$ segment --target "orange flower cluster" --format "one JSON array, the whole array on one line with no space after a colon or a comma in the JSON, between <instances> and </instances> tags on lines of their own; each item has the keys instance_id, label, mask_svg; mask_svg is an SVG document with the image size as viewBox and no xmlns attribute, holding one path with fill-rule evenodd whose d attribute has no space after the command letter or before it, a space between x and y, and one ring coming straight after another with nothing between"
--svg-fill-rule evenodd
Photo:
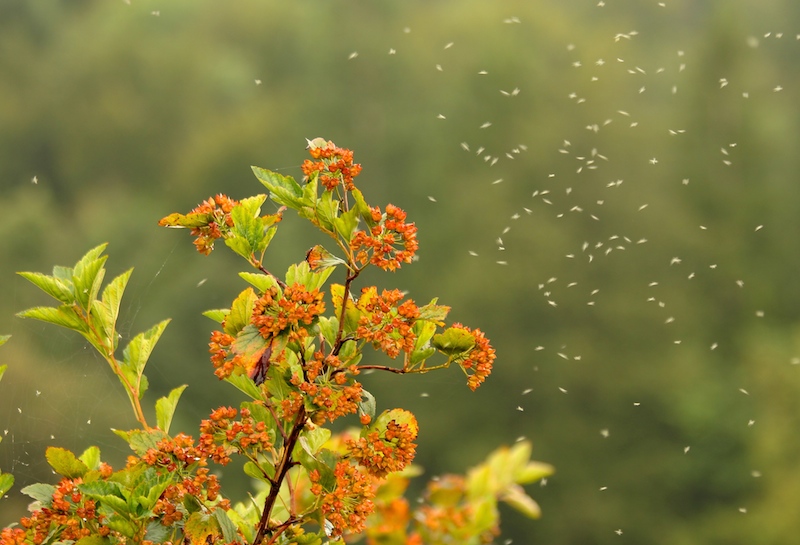
<instances>
[{"instance_id":1,"label":"orange flower cluster","mask_svg":"<svg viewBox=\"0 0 800 545\"><path fill-rule=\"evenodd\" d=\"M240 410L240 420L234 420L237 414L237 410L231 407L220 407L211 413L210 418L201 422L199 443L202 453L216 462L225 465L230 461L229 453L236 452L244 454L249 450L256 452L267 450L273 446L265 422L255 420L247 407Z\"/></svg>"},{"instance_id":2,"label":"orange flower cluster","mask_svg":"<svg viewBox=\"0 0 800 545\"><path fill-rule=\"evenodd\" d=\"M382 214L379 207L371 208L372 220L377 223L368 231L360 230L355 233L350 243L350 247L354 254L357 262L364 266L369 262L385 270L393 271L399 268L402 263L410 263L419 247L417 239L417 226L413 223L406 223L406 212L394 205L388 203L385 214Z\"/></svg>"},{"instance_id":3,"label":"orange flower cluster","mask_svg":"<svg viewBox=\"0 0 800 545\"><path fill-rule=\"evenodd\" d=\"M365 437L361 437L356 441L347 438L346 444L354 458L374 476L380 478L391 472L399 471L412 461L415 455L416 444L413 442L417 435L417 427L415 422L413 426L406 424L399 424L393 420L388 423L386 431L382 438L377 430L371 432Z\"/></svg>"},{"instance_id":4,"label":"orange flower cluster","mask_svg":"<svg viewBox=\"0 0 800 545\"><path fill-rule=\"evenodd\" d=\"M143 462L155 468L163 468L170 472L182 470L196 463L202 466L206 464L205 460L208 456L200 449L195 446L194 439L188 435L181 433L173 438L166 438L158 441L155 448L150 448L142 458Z\"/></svg>"},{"instance_id":5,"label":"orange flower cluster","mask_svg":"<svg viewBox=\"0 0 800 545\"><path fill-rule=\"evenodd\" d=\"M315 174L319 176L319 181L328 191L332 191L341 183L346 190L351 191L356 188L352 180L361 172L361 165L353 163L353 152L348 149L336 147L333 142L329 141L322 146L312 146L309 151L310 155L317 161L305 160L301 167L304 174L307 178L311 178Z\"/></svg>"},{"instance_id":6,"label":"orange flower cluster","mask_svg":"<svg viewBox=\"0 0 800 545\"><path fill-rule=\"evenodd\" d=\"M273 288L267 291L256 301L251 319L251 323L256 326L263 337L268 339L290 328L290 340L298 341L308 335L306 331L301 325L309 325L325 311L324 294L317 289L307 291L302 284L297 283L285 288L281 297L278 297L278 288Z\"/></svg>"},{"instance_id":7,"label":"orange flower cluster","mask_svg":"<svg viewBox=\"0 0 800 545\"><path fill-rule=\"evenodd\" d=\"M215 240L224 236L224 232L234 225L230 214L234 206L239 205L238 201L231 199L221 193L203 202L192 210L187 216L177 215L167 216L159 221L159 226L187 226L181 224L186 218L191 217L204 220L202 225L192 225L191 234L197 237L194 242L198 252L208 256L213 249Z\"/></svg>"},{"instance_id":8,"label":"orange flower cluster","mask_svg":"<svg viewBox=\"0 0 800 545\"><path fill-rule=\"evenodd\" d=\"M321 510L327 521L332 525L328 532L331 537L336 538L342 536L345 532L359 533L364 530L367 517L373 512L375 491L373 479L348 461L342 460L337 463L334 470L336 482L332 490L325 490L320 483L321 477L318 470L314 470L309 473L309 477L312 483L311 492L321 499Z\"/></svg>"},{"instance_id":9,"label":"orange flower cluster","mask_svg":"<svg viewBox=\"0 0 800 545\"><path fill-rule=\"evenodd\" d=\"M326 356L320 351L316 351L312 360L304 366L304 378L296 373L291 377L291 383L313 402L316 408L311 411L309 415L313 422L318 425L322 425L326 420L331 422L340 417L357 412L359 403L362 397L362 385L357 382L348 383L350 379L344 369L340 369L342 363L337 356L330 355ZM353 374L358 374L358 369L354 366L346 370ZM289 407L290 414L297 414Z\"/></svg>"},{"instance_id":10,"label":"orange flower cluster","mask_svg":"<svg viewBox=\"0 0 800 545\"><path fill-rule=\"evenodd\" d=\"M228 358L231 352L230 348L234 341L234 337L221 331L214 331L211 335L211 339L209 345L209 351L211 354L211 361L215 368L214 374L220 379L224 379L233 374L234 370L237 365L241 366L241 359L238 355L231 359Z\"/></svg>"},{"instance_id":11,"label":"orange flower cluster","mask_svg":"<svg viewBox=\"0 0 800 545\"><path fill-rule=\"evenodd\" d=\"M496 357L495 351L489 343L489 341L481 330L477 328L473 330L459 323L454 323L453 327L465 330L473 336L475 340L475 345L464 359L458 363L468 374L468 387L473 391L477 389L480 385L488 377L492 370L493 363Z\"/></svg>"},{"instance_id":12,"label":"orange flower cluster","mask_svg":"<svg viewBox=\"0 0 800 545\"><path fill-rule=\"evenodd\" d=\"M61 540L72 540L76 541L95 532L106 537L110 532L110 528L103 526L104 516L97 514L95 500L84 498L77 486L83 482L79 477L75 479L63 478L54 491L50 504L33 512L30 517L23 517L20 521L20 525L26 530L18 529L14 530L6 529L0 535L0 544L7 545L22 543L32 543L37 544L44 543L54 528L59 528ZM31 531L33 536L25 537Z\"/></svg>"},{"instance_id":13,"label":"orange flower cluster","mask_svg":"<svg viewBox=\"0 0 800 545\"><path fill-rule=\"evenodd\" d=\"M393 358L397 357L401 350L410 353L414 348L416 337L412 329L415 321L420 315L419 309L411 298L398 305L403 296L399 289L385 290L379 295L374 287L363 288L359 305L366 313L360 317L356 335L360 338L366 340Z\"/></svg>"}]
</instances>

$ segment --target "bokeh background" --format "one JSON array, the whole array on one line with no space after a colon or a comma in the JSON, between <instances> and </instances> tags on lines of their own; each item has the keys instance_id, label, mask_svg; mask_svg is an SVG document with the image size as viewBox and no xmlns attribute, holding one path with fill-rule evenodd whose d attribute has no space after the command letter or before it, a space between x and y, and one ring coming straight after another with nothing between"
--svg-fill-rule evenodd
<instances>
[{"instance_id":1,"label":"bokeh background","mask_svg":"<svg viewBox=\"0 0 800 545\"><path fill-rule=\"evenodd\" d=\"M188 383L174 426L191 433L214 406L239 403L237 392L213 378L205 344L213 323L199 315L205 309L226 307L243 286L233 274L246 266L224 250L205 258L194 251L187 233L157 228L159 217L186 210L218 191L239 199L262 191L248 167L258 165L299 177L306 138L323 136L353 150L365 169L358 181L370 203L402 205L420 228L419 262L396 273L369 278L385 287L401 287L420 303L436 296L454 308L450 318L484 330L498 350L495 373L473 394L458 369L405 379L375 374L363 378L382 408L401 406L416 411L422 427L418 460L429 476L473 466L497 445L526 437L534 443L534 458L556 465L556 475L528 490L543 506L543 519L533 522L504 510L502 543L791 544L800 536L800 241L800 191L798 187L800 4L787 0L392 1L4 0L0 4L0 198L4 231L0 241L0 333L14 335L0 351L8 370L0 386L0 468L17 476L17 485L0 503L3 526L23 515L26 502L18 489L34 481L53 479L42 454L50 443L80 451L95 443L111 463L123 464L126 446L108 430L135 426L121 389L104 365L75 334L12 316L47 299L14 273L71 265L93 245L109 241L109 276L135 266L119 325L128 338L166 317L174 318L149 364L149 405L176 385ZM312 229L287 218L269 251L270 269L282 271L319 240ZM238 500L247 482L227 477Z\"/></svg>"}]
</instances>

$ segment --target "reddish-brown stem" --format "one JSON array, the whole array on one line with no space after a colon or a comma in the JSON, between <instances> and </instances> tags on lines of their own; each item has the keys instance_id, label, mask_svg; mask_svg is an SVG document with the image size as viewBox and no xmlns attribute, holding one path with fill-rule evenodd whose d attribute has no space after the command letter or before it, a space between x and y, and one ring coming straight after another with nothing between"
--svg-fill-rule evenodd
<instances>
[{"instance_id":1,"label":"reddish-brown stem","mask_svg":"<svg viewBox=\"0 0 800 545\"><path fill-rule=\"evenodd\" d=\"M257 533L252 545L260 545L263 541L268 531L275 530L269 528L269 523L272 510L276 502L282 483L285 478L288 471L296 463L292 459L292 452L299 438L300 433L305 428L306 415L304 407L301 406L297 415L294 421L292 429L283 446L283 454L280 461L276 467L275 477L270 484L270 489L264 504L262 515L257 528ZM273 543L272 539L267 543ZM286 529L284 527L279 533Z\"/></svg>"},{"instance_id":2,"label":"reddish-brown stem","mask_svg":"<svg viewBox=\"0 0 800 545\"><path fill-rule=\"evenodd\" d=\"M343 331L346 313L347 305L350 295L350 287L352 282L356 279L360 272L360 268L348 273L345 280L345 281L341 312L340 312L338 328L335 345L332 350L332 355L337 356L344 342L343 335Z\"/></svg>"},{"instance_id":3,"label":"reddish-brown stem","mask_svg":"<svg viewBox=\"0 0 800 545\"><path fill-rule=\"evenodd\" d=\"M275 532L270 539L265 545L270 545L274 544L281 534L289 528L293 524L300 520L294 517L289 519L274 529Z\"/></svg>"},{"instance_id":4,"label":"reddish-brown stem","mask_svg":"<svg viewBox=\"0 0 800 545\"><path fill-rule=\"evenodd\" d=\"M267 270L259 261L255 261L257 264L257 268L263 273L273 278L282 289L285 289L288 285L279 278ZM254 260L254 255L253 258Z\"/></svg>"},{"instance_id":5,"label":"reddish-brown stem","mask_svg":"<svg viewBox=\"0 0 800 545\"><path fill-rule=\"evenodd\" d=\"M377 370L386 371L398 374L403 374L407 373L407 370L402 368L395 368L387 366L379 365L362 365L358 366L358 370L365 370L370 369Z\"/></svg>"}]
</instances>

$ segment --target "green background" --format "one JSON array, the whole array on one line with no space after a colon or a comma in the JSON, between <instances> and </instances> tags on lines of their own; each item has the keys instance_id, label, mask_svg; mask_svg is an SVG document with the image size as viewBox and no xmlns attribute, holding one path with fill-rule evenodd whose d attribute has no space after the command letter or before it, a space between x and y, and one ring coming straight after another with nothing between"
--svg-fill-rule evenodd
<instances>
[{"instance_id":1,"label":"green background","mask_svg":"<svg viewBox=\"0 0 800 545\"><path fill-rule=\"evenodd\" d=\"M109 276L136 267L121 310L120 330L128 338L166 317L174 318L149 363L149 405L177 385L188 383L173 426L196 434L196 423L218 405L239 403L236 392L212 376L206 345L213 323L200 316L202 310L227 306L244 285L233 273L247 266L225 250L199 256L186 233L158 228L156 220L174 211L185 212L218 191L240 199L262 190L248 168L254 164L300 178L306 138L323 136L353 150L365 169L357 181L371 204L399 204L419 226L419 261L396 273L370 276L364 280L404 289L420 304L435 296L453 308L450 318L484 330L499 352L494 374L473 394L457 369L416 377L364 376L380 408L403 407L416 411L421 427L417 460L429 476L474 466L497 445L525 437L534 442L534 457L557 466L546 486L528 488L544 510L536 523L504 510L502 543L790 544L800 532L796 509L800 501L800 282L800 191L798 187L800 4L777 0L558 1L396 1L6 0L0 3L0 194L4 236L0 237L0 333L14 336L0 351L8 370L0 387L0 469L14 473L18 483L0 503L2 525L22 516L27 502L18 489L37 480L53 481L43 453L50 443L79 451L95 443L116 466L125 462L125 445L108 430L135 426L120 384L75 334L13 317L14 312L48 301L14 271L49 271L55 264L70 265L97 243L109 242ZM282 271L319 240L314 231L291 216L283 222L267 256L270 270ZM240 500L242 481L226 477Z\"/></svg>"}]
</instances>

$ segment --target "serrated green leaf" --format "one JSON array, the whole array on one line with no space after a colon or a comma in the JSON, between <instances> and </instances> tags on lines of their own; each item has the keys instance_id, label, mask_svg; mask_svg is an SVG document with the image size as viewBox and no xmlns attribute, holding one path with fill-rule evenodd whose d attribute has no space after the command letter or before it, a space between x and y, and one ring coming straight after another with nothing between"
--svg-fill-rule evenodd
<instances>
[{"instance_id":1,"label":"serrated green leaf","mask_svg":"<svg viewBox=\"0 0 800 545\"><path fill-rule=\"evenodd\" d=\"M124 500L124 495L121 483L111 481L97 480L87 483L82 483L77 486L81 492L81 493L95 499L102 499L110 497L113 497Z\"/></svg>"},{"instance_id":2,"label":"serrated green leaf","mask_svg":"<svg viewBox=\"0 0 800 545\"><path fill-rule=\"evenodd\" d=\"M142 333L133 338L123 351L123 363L122 370L130 382L140 390L138 392L140 399L146 389L147 385L147 381L143 374L145 366L153 350L164 330L171 320L167 319L157 324L148 330Z\"/></svg>"},{"instance_id":3,"label":"serrated green leaf","mask_svg":"<svg viewBox=\"0 0 800 545\"><path fill-rule=\"evenodd\" d=\"M41 273L33 272L18 272L17 274L29 281L42 290L59 301L66 304L72 304L75 300L75 296L72 289L72 283L50 276Z\"/></svg>"},{"instance_id":4,"label":"serrated green leaf","mask_svg":"<svg viewBox=\"0 0 800 545\"><path fill-rule=\"evenodd\" d=\"M95 446L91 446L84 451L78 459L82 462L87 466L89 470L97 470L100 466L100 449Z\"/></svg>"},{"instance_id":5,"label":"serrated green leaf","mask_svg":"<svg viewBox=\"0 0 800 545\"><path fill-rule=\"evenodd\" d=\"M328 232L335 231L334 223L339 214L339 210L340 204L338 200L334 199L333 193L329 191L325 191L320 198L317 199L314 215L314 218L321 228Z\"/></svg>"},{"instance_id":6,"label":"serrated green leaf","mask_svg":"<svg viewBox=\"0 0 800 545\"><path fill-rule=\"evenodd\" d=\"M158 399L156 403L156 416L158 428L168 434L172 419L178 402L181 395L187 386L188 385L182 385L172 390L168 396Z\"/></svg>"},{"instance_id":7,"label":"serrated green leaf","mask_svg":"<svg viewBox=\"0 0 800 545\"><path fill-rule=\"evenodd\" d=\"M441 334L434 335L432 339L432 343L435 348L441 352L449 356L462 354L472 349L475 343L475 339L473 335L464 329L452 327L446 330Z\"/></svg>"},{"instance_id":8,"label":"serrated green leaf","mask_svg":"<svg viewBox=\"0 0 800 545\"><path fill-rule=\"evenodd\" d=\"M15 314L19 317L24 318L31 318L57 325L85 334L89 333L89 326L80 318L75 309L70 306L64 305L57 308L53 307L35 307Z\"/></svg>"},{"instance_id":9,"label":"serrated green leaf","mask_svg":"<svg viewBox=\"0 0 800 545\"><path fill-rule=\"evenodd\" d=\"M338 328L338 319L334 317L319 316L318 325L321 333L329 346L333 347L335 343L336 335Z\"/></svg>"},{"instance_id":10,"label":"serrated green leaf","mask_svg":"<svg viewBox=\"0 0 800 545\"><path fill-rule=\"evenodd\" d=\"M374 418L376 409L376 402L375 398L371 393L366 390L362 389L361 399L358 405L358 414L360 417L364 415L369 416L371 422Z\"/></svg>"},{"instance_id":11,"label":"serrated green leaf","mask_svg":"<svg viewBox=\"0 0 800 545\"><path fill-rule=\"evenodd\" d=\"M46 458L48 463L58 474L68 478L75 478L82 477L89 469L86 464L81 461L70 451L59 447L48 447L46 451Z\"/></svg>"},{"instance_id":12,"label":"serrated green leaf","mask_svg":"<svg viewBox=\"0 0 800 545\"><path fill-rule=\"evenodd\" d=\"M223 536L225 542L230 543L237 542L237 543L241 542L238 534L236 525L234 523L228 516L226 510L222 509L214 509L213 514L217 521L218 525L222 532Z\"/></svg>"},{"instance_id":13,"label":"serrated green leaf","mask_svg":"<svg viewBox=\"0 0 800 545\"><path fill-rule=\"evenodd\" d=\"M169 536L173 529L163 525L159 520L156 520L149 522L144 539L153 543L163 543L168 541Z\"/></svg>"},{"instance_id":14,"label":"serrated green leaf","mask_svg":"<svg viewBox=\"0 0 800 545\"><path fill-rule=\"evenodd\" d=\"M219 525L216 518L204 513L198 511L191 514L189 518L185 523L184 527L184 531L186 535L192 543L207 543L207 537L219 535L220 531Z\"/></svg>"},{"instance_id":15,"label":"serrated green leaf","mask_svg":"<svg viewBox=\"0 0 800 545\"><path fill-rule=\"evenodd\" d=\"M537 502L527 495L523 489L517 485L512 485L503 492L499 499L526 516L533 519L538 519L541 515L541 510Z\"/></svg>"},{"instance_id":16,"label":"serrated green leaf","mask_svg":"<svg viewBox=\"0 0 800 545\"><path fill-rule=\"evenodd\" d=\"M14 476L8 473L4 473L0 472L0 499L10 490L14 483Z\"/></svg>"},{"instance_id":17,"label":"serrated green leaf","mask_svg":"<svg viewBox=\"0 0 800 545\"><path fill-rule=\"evenodd\" d=\"M361 191L356 188L351 191L355 201L354 209L358 212L361 217L370 228L376 225L378 223L373 220L370 207L366 202Z\"/></svg>"},{"instance_id":18,"label":"serrated green leaf","mask_svg":"<svg viewBox=\"0 0 800 545\"><path fill-rule=\"evenodd\" d=\"M258 179L270 192L270 198L279 204L284 205L295 210L299 210L303 206L309 206L313 203L303 198L303 188L291 177L282 175L269 170L253 166L252 169L255 175Z\"/></svg>"},{"instance_id":19,"label":"serrated green leaf","mask_svg":"<svg viewBox=\"0 0 800 545\"><path fill-rule=\"evenodd\" d=\"M226 378L225 381L231 384L248 396L255 400L259 400L263 397L260 389L255 385L254 381L245 374L233 374Z\"/></svg>"},{"instance_id":20,"label":"serrated green leaf","mask_svg":"<svg viewBox=\"0 0 800 545\"><path fill-rule=\"evenodd\" d=\"M132 273L133 269L129 269L116 277L105 287L101 296L101 300L107 313L106 320L110 327L106 334L110 336L114 333L119 312L120 303L128 281Z\"/></svg>"},{"instance_id":21,"label":"serrated green leaf","mask_svg":"<svg viewBox=\"0 0 800 545\"><path fill-rule=\"evenodd\" d=\"M251 461L244 463L243 470L245 474L254 479L270 484L270 480L268 480L274 476L274 468L268 461L263 461L262 463L264 467L263 469L258 465ZM267 472L266 476L264 472Z\"/></svg>"},{"instance_id":22,"label":"serrated green leaf","mask_svg":"<svg viewBox=\"0 0 800 545\"><path fill-rule=\"evenodd\" d=\"M202 315L218 323L222 323L225 319L230 311L227 309L213 309L211 310L203 311Z\"/></svg>"},{"instance_id":23,"label":"serrated green leaf","mask_svg":"<svg viewBox=\"0 0 800 545\"><path fill-rule=\"evenodd\" d=\"M261 353L267 346L270 341L262 337L257 327L251 324L247 324L238 334L232 346L233 352L243 357L246 361L250 361Z\"/></svg>"},{"instance_id":24,"label":"serrated green leaf","mask_svg":"<svg viewBox=\"0 0 800 545\"><path fill-rule=\"evenodd\" d=\"M413 325L412 330L416 337L414 348L416 350L426 347L435 333L437 328L434 322L417 319Z\"/></svg>"},{"instance_id":25,"label":"serrated green leaf","mask_svg":"<svg viewBox=\"0 0 800 545\"><path fill-rule=\"evenodd\" d=\"M352 208L334 220L334 224L336 231L343 239L349 245L358 224L359 215L356 208Z\"/></svg>"},{"instance_id":26,"label":"serrated green leaf","mask_svg":"<svg viewBox=\"0 0 800 545\"><path fill-rule=\"evenodd\" d=\"M82 308L87 310L91 307L91 302L97 297L105 272L104 265L108 257L100 255L107 245L103 244L91 250L78 261L73 270L72 282L74 286L74 295Z\"/></svg>"},{"instance_id":27,"label":"serrated green leaf","mask_svg":"<svg viewBox=\"0 0 800 545\"><path fill-rule=\"evenodd\" d=\"M418 319L430 321L436 323L437 325L441 325L451 309L449 306L436 304L438 299L434 297L431 302L419 308L420 314Z\"/></svg>"},{"instance_id":28,"label":"serrated green leaf","mask_svg":"<svg viewBox=\"0 0 800 545\"><path fill-rule=\"evenodd\" d=\"M229 313L226 318L224 328L225 333L235 337L250 323L255 303L258 299L258 297L252 288L248 287L238 295L233 302Z\"/></svg>"},{"instance_id":29,"label":"serrated green leaf","mask_svg":"<svg viewBox=\"0 0 800 545\"><path fill-rule=\"evenodd\" d=\"M132 430L127 433L128 437L128 443L131 449L140 457L145 455L150 448L156 449L159 441L168 438L168 435L161 430L151 430L147 431L141 430Z\"/></svg>"},{"instance_id":30,"label":"serrated green leaf","mask_svg":"<svg viewBox=\"0 0 800 545\"><path fill-rule=\"evenodd\" d=\"M334 270L333 268L328 268L317 271L312 271L307 261L303 261L296 264L292 264L287 271L286 276L286 285L300 284L304 286L306 290L310 291L321 288Z\"/></svg>"},{"instance_id":31,"label":"serrated green leaf","mask_svg":"<svg viewBox=\"0 0 800 545\"><path fill-rule=\"evenodd\" d=\"M25 487L20 490L20 492L28 496L41 503L45 507L49 507L52 502L52 496L56 489L55 486L43 483L37 483Z\"/></svg>"},{"instance_id":32,"label":"serrated green leaf","mask_svg":"<svg viewBox=\"0 0 800 545\"><path fill-rule=\"evenodd\" d=\"M239 276L256 288L261 292L265 292L278 285L274 277L262 273L240 272Z\"/></svg>"}]
</instances>

